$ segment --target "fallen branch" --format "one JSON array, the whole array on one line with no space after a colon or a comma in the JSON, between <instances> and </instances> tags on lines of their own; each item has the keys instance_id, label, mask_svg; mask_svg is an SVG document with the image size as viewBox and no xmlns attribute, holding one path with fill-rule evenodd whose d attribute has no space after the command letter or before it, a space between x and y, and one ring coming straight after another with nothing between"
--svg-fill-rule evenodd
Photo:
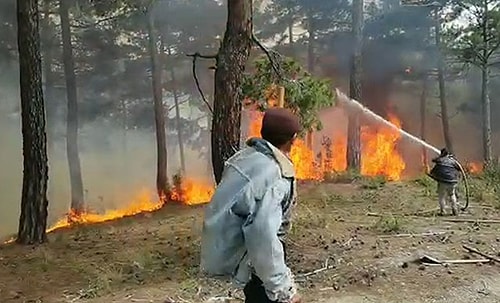
<instances>
[{"instance_id":1,"label":"fallen branch","mask_svg":"<svg viewBox=\"0 0 500 303\"><path fill-rule=\"evenodd\" d=\"M476 223L495 224L500 224L500 220L490 220L472 219L474 218L468 219L450 218L448 219L443 219L442 221L446 222L461 223Z\"/></svg>"},{"instance_id":2,"label":"fallen branch","mask_svg":"<svg viewBox=\"0 0 500 303\"><path fill-rule=\"evenodd\" d=\"M192 303L192 302L183 298L179 296L177 296L180 301L186 303Z\"/></svg>"},{"instance_id":3,"label":"fallen branch","mask_svg":"<svg viewBox=\"0 0 500 303\"><path fill-rule=\"evenodd\" d=\"M495 257L481 252L478 250L472 247L465 245L463 245L463 248L468 251L472 253L474 253L495 262L500 263L500 258Z\"/></svg>"},{"instance_id":4,"label":"fallen branch","mask_svg":"<svg viewBox=\"0 0 500 303\"><path fill-rule=\"evenodd\" d=\"M389 216L396 217L417 217L412 214L398 213L390 213L384 214L369 212L365 214L367 215L365 216L374 217L384 217L386 216L391 217Z\"/></svg>"},{"instance_id":5,"label":"fallen branch","mask_svg":"<svg viewBox=\"0 0 500 303\"><path fill-rule=\"evenodd\" d=\"M429 209L420 211L414 213L414 215L417 215L415 216L431 213L436 212L440 210L440 208L431 208L433 209Z\"/></svg>"},{"instance_id":6,"label":"fallen branch","mask_svg":"<svg viewBox=\"0 0 500 303\"><path fill-rule=\"evenodd\" d=\"M351 246L351 242L355 239L351 237L350 239L346 241L343 245L345 247L349 246L350 247Z\"/></svg>"},{"instance_id":7,"label":"fallen branch","mask_svg":"<svg viewBox=\"0 0 500 303\"><path fill-rule=\"evenodd\" d=\"M240 302L244 301L238 298L223 296L217 296L219 297L214 297L210 298L206 301L204 302L208 303L212 303L219 302L221 303L230 302L242 301Z\"/></svg>"},{"instance_id":8,"label":"fallen branch","mask_svg":"<svg viewBox=\"0 0 500 303\"><path fill-rule=\"evenodd\" d=\"M442 235L450 232L446 231L441 231L439 232L430 232L413 234L413 233L402 234L386 235L382 235L378 237L381 238L388 238L397 237L395 238L404 237L420 237L431 236Z\"/></svg>"},{"instance_id":9,"label":"fallen branch","mask_svg":"<svg viewBox=\"0 0 500 303\"><path fill-rule=\"evenodd\" d=\"M486 263L490 263L491 261L492 260L484 259L459 259L455 260L443 260L442 263L445 264L469 264Z\"/></svg>"},{"instance_id":10,"label":"fallen branch","mask_svg":"<svg viewBox=\"0 0 500 303\"><path fill-rule=\"evenodd\" d=\"M297 276L301 278L309 277L309 276L317 274L327 270L330 270L335 268L335 266L331 265L333 266L329 266L314 270L314 271L309 272L299 275Z\"/></svg>"},{"instance_id":11,"label":"fallen branch","mask_svg":"<svg viewBox=\"0 0 500 303\"><path fill-rule=\"evenodd\" d=\"M337 266L332 265L328 265L328 261L329 259L328 257L325 261L324 267L314 270L313 271L298 275L296 276L299 278L305 278L310 276L313 275L320 273L327 270L333 269Z\"/></svg>"},{"instance_id":12,"label":"fallen branch","mask_svg":"<svg viewBox=\"0 0 500 303\"><path fill-rule=\"evenodd\" d=\"M422 265L427 266L435 266L433 267L440 266L445 266L453 264L459 265L464 264L483 264L492 262L490 260L482 259L472 260L474 259L459 259L457 260L447 260L439 261L442 263L433 263L421 262Z\"/></svg>"},{"instance_id":13,"label":"fallen branch","mask_svg":"<svg viewBox=\"0 0 500 303\"><path fill-rule=\"evenodd\" d=\"M210 104L207 100L200 85L196 70L196 64L197 58L209 59L213 59L217 60L217 55L202 55L198 52L197 52L193 54L186 54L186 56L194 58L192 60L192 71L194 80L197 87L197 89L201 96L203 101L206 105L212 114L213 114L213 110Z\"/></svg>"},{"instance_id":14,"label":"fallen branch","mask_svg":"<svg viewBox=\"0 0 500 303\"><path fill-rule=\"evenodd\" d=\"M425 255L421 257L419 261L423 264L433 266L431 265L459 264L472 264L485 263L489 263L492 261L488 259L464 260L462 259L450 260L439 260L433 257L426 255Z\"/></svg>"}]
</instances>

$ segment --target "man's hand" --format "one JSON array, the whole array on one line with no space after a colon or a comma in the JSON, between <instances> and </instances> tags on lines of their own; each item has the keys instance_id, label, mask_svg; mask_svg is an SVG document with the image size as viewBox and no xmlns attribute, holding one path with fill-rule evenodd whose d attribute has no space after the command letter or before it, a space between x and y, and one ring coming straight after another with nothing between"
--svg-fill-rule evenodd
<instances>
[{"instance_id":1,"label":"man's hand","mask_svg":"<svg viewBox=\"0 0 500 303\"><path fill-rule=\"evenodd\" d=\"M288 303L302 303L302 299L300 295L299 294L295 294L292 298Z\"/></svg>"}]
</instances>

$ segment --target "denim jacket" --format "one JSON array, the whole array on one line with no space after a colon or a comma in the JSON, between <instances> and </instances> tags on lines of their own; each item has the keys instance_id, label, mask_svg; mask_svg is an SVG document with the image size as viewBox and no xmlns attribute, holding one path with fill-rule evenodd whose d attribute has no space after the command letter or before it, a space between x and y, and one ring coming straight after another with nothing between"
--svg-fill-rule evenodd
<instances>
[{"instance_id":1,"label":"denim jacket","mask_svg":"<svg viewBox=\"0 0 500 303\"><path fill-rule=\"evenodd\" d=\"M295 295L296 289L292 273L285 263L282 241L290 227L291 211L295 203L296 193L295 174L293 165L287 156L263 139L253 138L247 141L247 147L239 151L226 162L222 179L210 203L206 209L203 227L201 250L201 270L213 277L232 277L238 286L244 286L250 279L252 273L256 274L263 282L268 298L273 301L287 302Z\"/></svg>"}]
</instances>

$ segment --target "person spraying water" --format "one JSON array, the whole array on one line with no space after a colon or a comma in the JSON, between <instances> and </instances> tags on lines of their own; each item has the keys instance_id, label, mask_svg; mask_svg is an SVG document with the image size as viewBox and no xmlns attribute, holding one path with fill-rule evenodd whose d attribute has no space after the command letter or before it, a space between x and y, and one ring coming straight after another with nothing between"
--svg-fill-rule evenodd
<instances>
[{"instance_id":1,"label":"person spraying water","mask_svg":"<svg viewBox=\"0 0 500 303\"><path fill-rule=\"evenodd\" d=\"M438 182L438 197L439 201L440 215L444 215L444 211L446 202L450 202L453 215L458 215L458 204L456 191L460 177L463 176L467 191L466 198L466 205L460 209L465 210L468 205L468 186L465 172L463 168L456 158L445 148L443 148L440 153L439 157L432 159L435 164L434 166L428 175L433 179Z\"/></svg>"},{"instance_id":2,"label":"person spraying water","mask_svg":"<svg viewBox=\"0 0 500 303\"><path fill-rule=\"evenodd\" d=\"M389 121L378 115L364 106L359 102L350 98L338 89L336 90L338 105L342 106L347 109L358 113L370 118L374 121L380 123L397 131L405 138L424 147L439 156L431 161L436 164L428 175L433 179L438 182L438 190L440 214L444 214L444 209L446 200L450 201L453 215L458 215L458 209L465 211L469 204L469 187L466 173L459 161L450 153L445 149L440 150L421 139L401 129ZM462 176L465 186L466 201L464 206L458 207L457 189L460 176Z\"/></svg>"}]
</instances>

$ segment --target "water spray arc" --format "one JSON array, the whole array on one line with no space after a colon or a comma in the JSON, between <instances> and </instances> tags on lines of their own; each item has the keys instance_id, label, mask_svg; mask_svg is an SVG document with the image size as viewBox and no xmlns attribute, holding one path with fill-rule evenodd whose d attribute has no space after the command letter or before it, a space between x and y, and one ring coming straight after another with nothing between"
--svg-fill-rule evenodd
<instances>
[{"instance_id":1,"label":"water spray arc","mask_svg":"<svg viewBox=\"0 0 500 303\"><path fill-rule=\"evenodd\" d=\"M434 153L438 155L440 154L440 150L432 145L417 137L399 128L395 125L389 121L378 115L363 105L359 102L355 100L350 98L345 94L338 89L336 89L336 93L338 105L345 107L353 111L370 118L377 122L382 124L398 132L405 138L424 147ZM462 211L466 210L469 204L469 192L468 179L465 171L463 167L459 161L455 159L460 169L464 182L466 194L466 201L465 205L461 207Z\"/></svg>"},{"instance_id":2,"label":"water spray arc","mask_svg":"<svg viewBox=\"0 0 500 303\"><path fill-rule=\"evenodd\" d=\"M347 107L352 110L371 118L376 121L382 124L399 132L402 136L418 144L423 146L436 154L440 154L440 150L419 138L399 128L395 125L370 110L364 106L359 102L355 100L350 98L339 90L336 89L337 100L339 105Z\"/></svg>"}]
</instances>

